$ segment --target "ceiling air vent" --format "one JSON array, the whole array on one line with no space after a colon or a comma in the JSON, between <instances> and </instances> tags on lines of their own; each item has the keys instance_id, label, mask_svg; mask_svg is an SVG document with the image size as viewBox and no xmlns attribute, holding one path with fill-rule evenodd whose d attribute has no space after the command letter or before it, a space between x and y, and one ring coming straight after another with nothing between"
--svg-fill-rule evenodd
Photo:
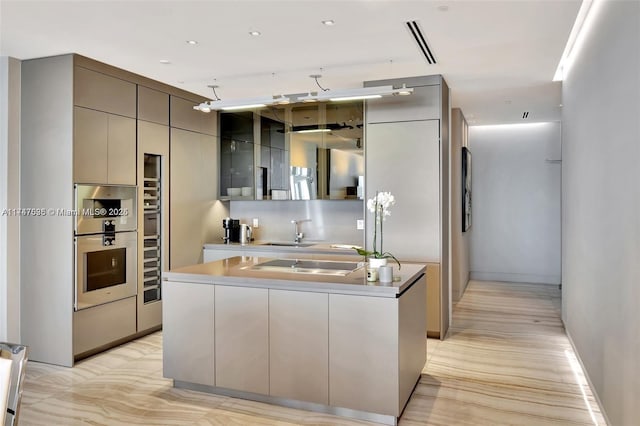
<instances>
[{"instance_id":1,"label":"ceiling air vent","mask_svg":"<svg viewBox=\"0 0 640 426\"><path fill-rule=\"evenodd\" d=\"M430 47L429 47L417 22L415 21L409 21L405 23L426 59L429 64L435 64L436 62L435 58L432 53Z\"/></svg>"},{"instance_id":2,"label":"ceiling air vent","mask_svg":"<svg viewBox=\"0 0 640 426\"><path fill-rule=\"evenodd\" d=\"M527 111L525 111L522 116L523 119L527 119L529 115L529 112Z\"/></svg>"}]
</instances>

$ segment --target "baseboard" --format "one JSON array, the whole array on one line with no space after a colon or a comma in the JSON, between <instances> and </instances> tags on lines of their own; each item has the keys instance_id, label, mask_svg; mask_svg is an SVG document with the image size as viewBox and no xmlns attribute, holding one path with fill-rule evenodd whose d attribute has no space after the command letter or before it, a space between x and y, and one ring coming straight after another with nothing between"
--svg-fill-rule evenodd
<instances>
[{"instance_id":1,"label":"baseboard","mask_svg":"<svg viewBox=\"0 0 640 426\"><path fill-rule=\"evenodd\" d=\"M514 282L529 283L552 284L558 285L561 281L561 276L559 275L524 274L518 273L490 272L470 271L470 280L489 281Z\"/></svg>"},{"instance_id":2,"label":"baseboard","mask_svg":"<svg viewBox=\"0 0 640 426\"><path fill-rule=\"evenodd\" d=\"M607 415L603 405L589 376L588 372L583 363L580 356L578 351L570 334L563 319L561 319L568 339L571 345L576 358L582 370L584 376L590 388L594 398L607 425L612 425Z\"/></svg>"}]
</instances>

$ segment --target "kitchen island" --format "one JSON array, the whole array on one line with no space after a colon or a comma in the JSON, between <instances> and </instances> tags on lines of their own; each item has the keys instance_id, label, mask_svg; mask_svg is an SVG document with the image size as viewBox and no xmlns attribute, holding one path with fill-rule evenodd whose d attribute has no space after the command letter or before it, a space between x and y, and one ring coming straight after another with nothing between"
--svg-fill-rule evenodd
<instances>
[{"instance_id":1,"label":"kitchen island","mask_svg":"<svg viewBox=\"0 0 640 426\"><path fill-rule=\"evenodd\" d=\"M396 424L419 378L426 359L425 318L425 265L408 264L393 273L401 279L392 283L367 282L363 263L348 262L337 256L335 261L286 261L260 257L238 256L174 270L164 275L163 344L163 372L165 377L174 379L174 386L391 424Z\"/></svg>"}]
</instances>

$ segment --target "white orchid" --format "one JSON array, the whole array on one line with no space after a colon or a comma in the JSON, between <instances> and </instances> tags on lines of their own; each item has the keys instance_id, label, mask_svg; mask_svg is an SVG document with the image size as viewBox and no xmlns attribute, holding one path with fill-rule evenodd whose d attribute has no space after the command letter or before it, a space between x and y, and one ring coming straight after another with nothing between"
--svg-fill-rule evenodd
<instances>
[{"instance_id":1,"label":"white orchid","mask_svg":"<svg viewBox=\"0 0 640 426\"><path fill-rule=\"evenodd\" d=\"M367 201L367 209L372 213L376 213L376 209L377 207L376 223L380 223L380 220L386 220L386 217L391 215L390 208L392 206L395 204L395 197L389 192L378 192L375 197Z\"/></svg>"},{"instance_id":2,"label":"white orchid","mask_svg":"<svg viewBox=\"0 0 640 426\"><path fill-rule=\"evenodd\" d=\"M400 262L390 253L383 251L383 226L382 222L387 219L385 218L391 215L390 209L395 203L395 197L389 192L376 192L375 197L367 201L367 210L374 214L373 252L361 249L356 249L360 255L377 258L393 258L398 264L400 267ZM380 251L377 250L377 233L378 225L380 228Z\"/></svg>"}]
</instances>

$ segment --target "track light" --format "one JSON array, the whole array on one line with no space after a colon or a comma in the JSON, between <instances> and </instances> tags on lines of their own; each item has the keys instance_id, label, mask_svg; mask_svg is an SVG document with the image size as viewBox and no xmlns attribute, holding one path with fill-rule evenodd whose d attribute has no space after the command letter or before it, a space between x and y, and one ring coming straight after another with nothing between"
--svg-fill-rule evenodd
<instances>
[{"instance_id":1,"label":"track light","mask_svg":"<svg viewBox=\"0 0 640 426\"><path fill-rule=\"evenodd\" d=\"M273 105L277 104L282 105L290 103L290 98L282 95L276 97L272 96L256 98L231 100L227 101L223 100L216 100L204 102L193 107L193 109L208 113L213 110L235 111L239 110L261 108L269 105Z\"/></svg>"},{"instance_id":2,"label":"track light","mask_svg":"<svg viewBox=\"0 0 640 426\"><path fill-rule=\"evenodd\" d=\"M329 101L344 101L380 98L384 96L395 95L408 95L413 92L413 88L407 88L404 83L401 88L395 89L391 86L383 86L359 88L339 90L328 90L314 94L309 93L308 95L302 96L297 98L297 101L302 102Z\"/></svg>"}]
</instances>

